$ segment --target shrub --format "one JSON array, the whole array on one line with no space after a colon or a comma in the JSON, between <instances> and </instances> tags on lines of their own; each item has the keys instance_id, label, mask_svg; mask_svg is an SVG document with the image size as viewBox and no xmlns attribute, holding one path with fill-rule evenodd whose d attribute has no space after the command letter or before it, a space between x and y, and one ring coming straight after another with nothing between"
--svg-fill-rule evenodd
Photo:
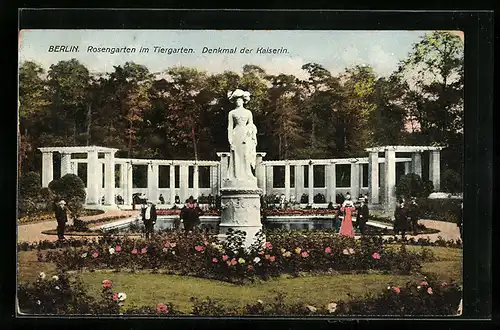
<instances>
[{"instance_id":1,"label":"shrub","mask_svg":"<svg viewBox=\"0 0 500 330\"><path fill-rule=\"evenodd\" d=\"M300 203L304 204L309 203L309 198L308 194L303 193L300 200Z\"/></svg>"},{"instance_id":2,"label":"shrub","mask_svg":"<svg viewBox=\"0 0 500 330\"><path fill-rule=\"evenodd\" d=\"M419 198L417 201L419 213L419 218L431 219L435 219L440 221L453 222L457 222L457 211L460 206L460 199L439 199Z\"/></svg>"},{"instance_id":3,"label":"shrub","mask_svg":"<svg viewBox=\"0 0 500 330\"><path fill-rule=\"evenodd\" d=\"M458 173L451 169L446 169L442 174L442 178L441 183L442 189L444 192L453 193L460 193L462 190L462 181L460 176Z\"/></svg>"},{"instance_id":4,"label":"shrub","mask_svg":"<svg viewBox=\"0 0 500 330\"><path fill-rule=\"evenodd\" d=\"M19 192L21 198L35 198L39 195L41 188L41 181L40 174L36 172L28 172L20 178L19 183Z\"/></svg>"},{"instance_id":5,"label":"shrub","mask_svg":"<svg viewBox=\"0 0 500 330\"><path fill-rule=\"evenodd\" d=\"M428 197L433 191L434 193L434 186L432 181L428 180L424 180L423 182L424 190L423 195L420 197Z\"/></svg>"},{"instance_id":6,"label":"shrub","mask_svg":"<svg viewBox=\"0 0 500 330\"><path fill-rule=\"evenodd\" d=\"M423 197L425 193L424 185L420 176L413 173L402 175L396 187L396 196L402 196L406 198L413 197Z\"/></svg>"},{"instance_id":7,"label":"shrub","mask_svg":"<svg viewBox=\"0 0 500 330\"><path fill-rule=\"evenodd\" d=\"M313 199L314 203L326 203L326 199L324 194L319 193L315 195Z\"/></svg>"},{"instance_id":8,"label":"shrub","mask_svg":"<svg viewBox=\"0 0 500 330\"><path fill-rule=\"evenodd\" d=\"M62 177L49 183L49 189L55 194L57 199L64 199L67 203L68 207L71 211L71 213L74 219L79 217L86 197L85 186L81 178L74 174L67 174Z\"/></svg>"}]
</instances>

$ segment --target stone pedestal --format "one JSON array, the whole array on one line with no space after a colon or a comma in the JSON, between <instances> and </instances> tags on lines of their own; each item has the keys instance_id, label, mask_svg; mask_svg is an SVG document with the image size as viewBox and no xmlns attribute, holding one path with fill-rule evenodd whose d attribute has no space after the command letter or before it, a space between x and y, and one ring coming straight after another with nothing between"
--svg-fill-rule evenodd
<instances>
[{"instance_id":1,"label":"stone pedestal","mask_svg":"<svg viewBox=\"0 0 500 330\"><path fill-rule=\"evenodd\" d=\"M229 229L242 231L246 232L246 237L243 246L248 247L256 241L256 235L262 228L260 213L260 196L262 192L259 188L238 188L226 187L221 189L221 221L219 227L219 239L224 240Z\"/></svg>"}]
</instances>

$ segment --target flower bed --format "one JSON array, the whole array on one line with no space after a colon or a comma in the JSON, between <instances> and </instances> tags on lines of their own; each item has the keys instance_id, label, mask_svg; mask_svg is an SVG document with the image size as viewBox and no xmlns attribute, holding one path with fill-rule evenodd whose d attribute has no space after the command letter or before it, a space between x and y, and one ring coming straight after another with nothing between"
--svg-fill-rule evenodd
<instances>
[{"instance_id":1,"label":"flower bed","mask_svg":"<svg viewBox=\"0 0 500 330\"><path fill-rule=\"evenodd\" d=\"M404 245L398 246L384 246L383 241L380 237L367 237L357 241L351 238L320 233L308 233L288 231L279 231L267 237L268 241L263 245L256 245L246 251L242 246L240 232L229 233L226 242L219 244L215 235L196 233L186 236L182 233L166 232L149 241L119 237L107 237L97 242L91 242L80 248L64 249L60 251L48 251L39 259L55 263L60 270L99 269L165 269L176 274L204 277L233 282L243 282L257 278L265 279L283 274L297 274L301 272L321 272L333 270L343 272L365 272L369 270L375 270L388 273L406 274L419 270L423 261L433 260L432 252L424 247L419 253L407 251Z\"/></svg>"},{"instance_id":2,"label":"flower bed","mask_svg":"<svg viewBox=\"0 0 500 330\"><path fill-rule=\"evenodd\" d=\"M191 298L192 312L187 315L202 316L237 316L252 315L275 316L305 315L320 316L357 316L370 315L413 316L456 315L460 312L462 291L461 287L455 283L438 282L433 279L424 278L421 282L408 283L405 287L390 285L384 290L375 295L370 293L363 297L353 297L346 301L332 301L324 306L313 306L300 303L292 304L286 304L284 300L285 296L280 291L272 301L265 301L259 300L242 308L230 307L223 305L209 297L202 299L195 297ZM156 303L156 305L127 308L127 293L116 291L111 280L102 281L102 293L100 297L96 298L88 294L85 287L78 280L69 278L63 274L49 278L44 273L40 273L40 277L36 282L19 286L18 295L19 305L22 312L30 314L116 314L166 316L183 314L171 303L166 301Z\"/></svg>"},{"instance_id":3,"label":"flower bed","mask_svg":"<svg viewBox=\"0 0 500 330\"><path fill-rule=\"evenodd\" d=\"M118 215L120 216L115 216L96 219L90 220L75 220L73 225L66 226L65 235L69 236L74 235L78 236L79 235L103 235L99 232L93 232L89 229L91 227L118 220L131 217L131 215ZM57 235L57 230L54 229L41 232L44 234L53 235Z\"/></svg>"}]
</instances>

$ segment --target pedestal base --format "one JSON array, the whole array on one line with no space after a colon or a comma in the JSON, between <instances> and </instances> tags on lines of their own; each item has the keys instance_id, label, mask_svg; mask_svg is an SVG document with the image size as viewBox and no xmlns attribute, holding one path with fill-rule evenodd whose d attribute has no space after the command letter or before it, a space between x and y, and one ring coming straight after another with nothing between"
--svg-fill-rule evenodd
<instances>
[{"instance_id":1,"label":"pedestal base","mask_svg":"<svg viewBox=\"0 0 500 330\"><path fill-rule=\"evenodd\" d=\"M245 247L248 247L254 243L257 239L256 235L262 228L260 212L260 198L261 190L257 188L250 189L224 188L221 191L221 221L219 227L219 239L224 240L229 229L242 231L246 233L244 244Z\"/></svg>"}]
</instances>

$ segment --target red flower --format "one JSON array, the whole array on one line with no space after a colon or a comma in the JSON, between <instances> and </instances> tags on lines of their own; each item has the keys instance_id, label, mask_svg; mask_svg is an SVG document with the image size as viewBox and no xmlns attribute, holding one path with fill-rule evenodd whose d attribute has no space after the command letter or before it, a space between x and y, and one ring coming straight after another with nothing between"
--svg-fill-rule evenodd
<instances>
[{"instance_id":1,"label":"red flower","mask_svg":"<svg viewBox=\"0 0 500 330\"><path fill-rule=\"evenodd\" d=\"M170 242L165 242L164 245L164 247L168 247L166 248L170 247Z\"/></svg>"},{"instance_id":2,"label":"red flower","mask_svg":"<svg viewBox=\"0 0 500 330\"><path fill-rule=\"evenodd\" d=\"M233 265L236 265L237 263L237 261L234 257L231 261L232 266Z\"/></svg>"},{"instance_id":3,"label":"red flower","mask_svg":"<svg viewBox=\"0 0 500 330\"><path fill-rule=\"evenodd\" d=\"M448 285L446 282L442 282L441 285L442 286L444 287Z\"/></svg>"},{"instance_id":4,"label":"red flower","mask_svg":"<svg viewBox=\"0 0 500 330\"><path fill-rule=\"evenodd\" d=\"M400 288L396 287L391 288L394 289L392 290L398 294L401 292Z\"/></svg>"},{"instance_id":5,"label":"red flower","mask_svg":"<svg viewBox=\"0 0 500 330\"><path fill-rule=\"evenodd\" d=\"M157 306L157 311L161 313L166 312L167 310L167 306L165 304L161 303L160 302Z\"/></svg>"},{"instance_id":6,"label":"red flower","mask_svg":"<svg viewBox=\"0 0 500 330\"><path fill-rule=\"evenodd\" d=\"M420 285L423 286L428 286L428 282L427 281L423 281L423 283L422 281Z\"/></svg>"},{"instance_id":7,"label":"red flower","mask_svg":"<svg viewBox=\"0 0 500 330\"><path fill-rule=\"evenodd\" d=\"M119 300L118 299L118 293L114 292L116 293L113 293L112 299L115 301Z\"/></svg>"},{"instance_id":8,"label":"red flower","mask_svg":"<svg viewBox=\"0 0 500 330\"><path fill-rule=\"evenodd\" d=\"M138 253L138 250L134 248L131 252L131 253L135 255L136 254Z\"/></svg>"},{"instance_id":9,"label":"red flower","mask_svg":"<svg viewBox=\"0 0 500 330\"><path fill-rule=\"evenodd\" d=\"M101 283L103 283L103 288L111 288L112 286L112 282L109 280L105 280Z\"/></svg>"},{"instance_id":10,"label":"red flower","mask_svg":"<svg viewBox=\"0 0 500 330\"><path fill-rule=\"evenodd\" d=\"M431 287L430 286L427 290L427 293L431 295L433 294L433 291Z\"/></svg>"},{"instance_id":11,"label":"red flower","mask_svg":"<svg viewBox=\"0 0 500 330\"><path fill-rule=\"evenodd\" d=\"M229 256L225 255L223 255L222 259L223 261L227 261L229 258Z\"/></svg>"},{"instance_id":12,"label":"red flower","mask_svg":"<svg viewBox=\"0 0 500 330\"><path fill-rule=\"evenodd\" d=\"M195 246L195 250L199 252L202 252L204 249L204 247L200 245L196 245L198 246Z\"/></svg>"},{"instance_id":13,"label":"red flower","mask_svg":"<svg viewBox=\"0 0 500 330\"><path fill-rule=\"evenodd\" d=\"M227 265L230 266L231 266L231 261L227 260L229 261L226 261Z\"/></svg>"},{"instance_id":14,"label":"red flower","mask_svg":"<svg viewBox=\"0 0 500 330\"><path fill-rule=\"evenodd\" d=\"M309 255L307 251L303 251L301 254L302 257L308 257Z\"/></svg>"},{"instance_id":15,"label":"red flower","mask_svg":"<svg viewBox=\"0 0 500 330\"><path fill-rule=\"evenodd\" d=\"M115 248L115 252L120 252L121 250L121 246L116 246Z\"/></svg>"},{"instance_id":16,"label":"red flower","mask_svg":"<svg viewBox=\"0 0 500 330\"><path fill-rule=\"evenodd\" d=\"M271 243L269 242L265 242L265 247L268 249L272 249L273 247Z\"/></svg>"},{"instance_id":17,"label":"red flower","mask_svg":"<svg viewBox=\"0 0 500 330\"><path fill-rule=\"evenodd\" d=\"M92 255L93 258L97 258L99 255L100 254L96 251L94 251Z\"/></svg>"},{"instance_id":18,"label":"red flower","mask_svg":"<svg viewBox=\"0 0 500 330\"><path fill-rule=\"evenodd\" d=\"M274 262L276 258L275 256L272 256L269 258L270 262Z\"/></svg>"},{"instance_id":19,"label":"red flower","mask_svg":"<svg viewBox=\"0 0 500 330\"><path fill-rule=\"evenodd\" d=\"M218 263L218 259L217 258L213 258L212 261L214 263Z\"/></svg>"},{"instance_id":20,"label":"red flower","mask_svg":"<svg viewBox=\"0 0 500 330\"><path fill-rule=\"evenodd\" d=\"M143 254L147 253L147 248L145 247L146 248L142 248L141 253Z\"/></svg>"},{"instance_id":21,"label":"red flower","mask_svg":"<svg viewBox=\"0 0 500 330\"><path fill-rule=\"evenodd\" d=\"M268 254L266 254L265 257L265 259L269 260L270 259L270 255Z\"/></svg>"},{"instance_id":22,"label":"red flower","mask_svg":"<svg viewBox=\"0 0 500 330\"><path fill-rule=\"evenodd\" d=\"M330 252L331 254L331 250L332 251L330 247L326 247L325 249L325 253L329 254Z\"/></svg>"},{"instance_id":23,"label":"red flower","mask_svg":"<svg viewBox=\"0 0 500 330\"><path fill-rule=\"evenodd\" d=\"M254 269L255 268L251 265L247 265L249 266L247 267L249 271L253 271Z\"/></svg>"},{"instance_id":24,"label":"red flower","mask_svg":"<svg viewBox=\"0 0 500 330\"><path fill-rule=\"evenodd\" d=\"M380 259L381 257L379 253L375 252L372 254L372 258L375 259Z\"/></svg>"},{"instance_id":25,"label":"red flower","mask_svg":"<svg viewBox=\"0 0 500 330\"><path fill-rule=\"evenodd\" d=\"M174 248L176 245L176 243L174 242L172 243L170 243L170 247Z\"/></svg>"}]
</instances>

